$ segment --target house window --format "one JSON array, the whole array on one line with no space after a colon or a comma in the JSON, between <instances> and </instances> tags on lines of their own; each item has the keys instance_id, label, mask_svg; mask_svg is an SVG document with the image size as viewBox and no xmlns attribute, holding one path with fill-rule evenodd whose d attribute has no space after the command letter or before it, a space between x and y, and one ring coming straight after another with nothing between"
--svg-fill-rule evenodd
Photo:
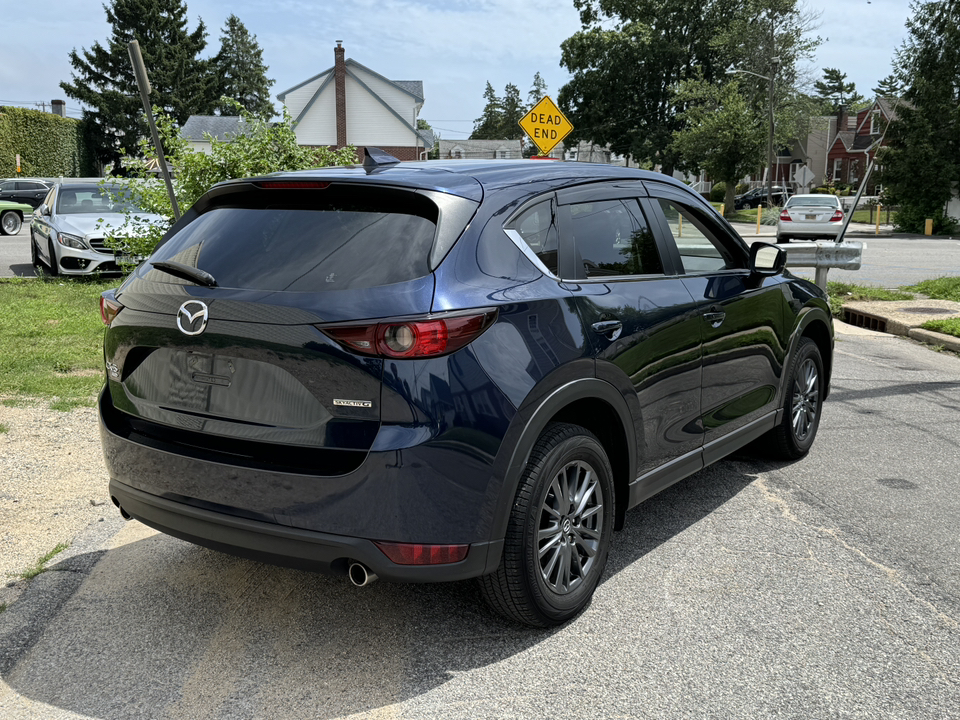
<instances>
[{"instance_id":1,"label":"house window","mask_svg":"<svg viewBox=\"0 0 960 720\"><path fill-rule=\"evenodd\" d=\"M842 158L835 158L834 160L833 171L832 175L835 182L839 182L841 180L842 166Z\"/></svg>"},{"instance_id":2,"label":"house window","mask_svg":"<svg viewBox=\"0 0 960 720\"><path fill-rule=\"evenodd\" d=\"M875 110L871 113L870 134L873 135L879 133L879 110Z\"/></svg>"}]
</instances>

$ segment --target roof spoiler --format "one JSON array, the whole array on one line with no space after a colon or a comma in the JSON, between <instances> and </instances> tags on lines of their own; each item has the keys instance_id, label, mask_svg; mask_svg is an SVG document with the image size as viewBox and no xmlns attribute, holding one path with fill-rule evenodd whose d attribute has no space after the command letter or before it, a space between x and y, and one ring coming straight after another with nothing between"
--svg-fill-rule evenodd
<instances>
[{"instance_id":1,"label":"roof spoiler","mask_svg":"<svg viewBox=\"0 0 960 720\"><path fill-rule=\"evenodd\" d=\"M364 155L363 166L367 172L383 167L397 164L401 162L399 159L375 147L364 147Z\"/></svg>"}]
</instances>

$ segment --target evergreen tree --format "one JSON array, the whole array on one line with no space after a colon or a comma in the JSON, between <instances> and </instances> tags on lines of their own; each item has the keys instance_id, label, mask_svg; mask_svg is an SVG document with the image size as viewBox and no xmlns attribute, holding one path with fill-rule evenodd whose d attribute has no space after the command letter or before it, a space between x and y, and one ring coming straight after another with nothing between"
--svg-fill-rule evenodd
<instances>
[{"instance_id":1,"label":"evergreen tree","mask_svg":"<svg viewBox=\"0 0 960 720\"><path fill-rule=\"evenodd\" d=\"M526 109L521 99L519 88L512 83L508 83L505 88L504 96L501 101L501 124L499 134L496 139L522 139L525 134L519 123L525 114Z\"/></svg>"},{"instance_id":2,"label":"evergreen tree","mask_svg":"<svg viewBox=\"0 0 960 720\"><path fill-rule=\"evenodd\" d=\"M255 115L270 117L274 114L274 107L269 95L269 89L275 82L266 77L267 66L263 65L262 52L255 35L251 35L241 21L232 13L228 18L222 31L220 52L213 58L212 64L219 82L220 95L230 98ZM233 112L231 105L218 102L216 109L220 114L228 114Z\"/></svg>"},{"instance_id":3,"label":"evergreen tree","mask_svg":"<svg viewBox=\"0 0 960 720\"><path fill-rule=\"evenodd\" d=\"M832 105L832 112L837 116L837 130L845 129L840 127L842 116L847 109L863 101L863 96L856 92L855 83L851 82L845 82L847 76L838 69L834 68L824 68L824 80L816 81L814 86L818 96Z\"/></svg>"},{"instance_id":4,"label":"evergreen tree","mask_svg":"<svg viewBox=\"0 0 960 720\"><path fill-rule=\"evenodd\" d=\"M895 74L891 74L879 81L876 87L871 89L877 98L886 97L899 97L902 91L902 86Z\"/></svg>"},{"instance_id":5,"label":"evergreen tree","mask_svg":"<svg viewBox=\"0 0 960 720\"><path fill-rule=\"evenodd\" d=\"M528 110L535 106L543 97L547 95L547 85L539 72L536 72L533 81L527 100Z\"/></svg>"},{"instance_id":6,"label":"evergreen tree","mask_svg":"<svg viewBox=\"0 0 960 720\"><path fill-rule=\"evenodd\" d=\"M496 94L491 84L487 80L484 96L486 103L481 117L475 120L471 139L499 139L503 121L503 102Z\"/></svg>"},{"instance_id":7,"label":"evergreen tree","mask_svg":"<svg viewBox=\"0 0 960 720\"><path fill-rule=\"evenodd\" d=\"M134 156L138 151L138 140L148 132L128 51L128 43L135 38L139 43L152 89L151 103L168 111L181 126L191 114L210 114L216 99L216 84L206 61L198 56L206 45L206 31L202 19L191 33L187 28L187 9L183 0L110 0L104 6L112 34L104 46L97 42L88 50L70 52L69 59L73 68L72 81L59 83L64 92L87 107L83 116L89 127L93 151L102 163L117 163L122 150Z\"/></svg>"},{"instance_id":8,"label":"evergreen tree","mask_svg":"<svg viewBox=\"0 0 960 720\"><path fill-rule=\"evenodd\" d=\"M896 224L905 231L921 233L926 219L934 219L934 232L955 232L957 219L946 216L946 205L960 183L960 0L929 0L911 3L911 13L907 22L908 35L895 60L897 74L908 82L901 101L896 107L897 119L891 123L888 133L889 147L882 150L883 180L889 201L900 206Z\"/></svg>"}]
</instances>

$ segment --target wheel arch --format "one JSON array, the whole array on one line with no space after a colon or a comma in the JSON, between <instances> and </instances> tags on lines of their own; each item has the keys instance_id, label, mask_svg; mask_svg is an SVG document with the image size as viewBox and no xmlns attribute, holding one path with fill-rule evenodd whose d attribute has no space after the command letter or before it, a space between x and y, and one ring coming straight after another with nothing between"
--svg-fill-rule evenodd
<instances>
[{"instance_id":1,"label":"wheel arch","mask_svg":"<svg viewBox=\"0 0 960 720\"><path fill-rule=\"evenodd\" d=\"M526 413L522 407L517 419L523 426L518 440L513 446L495 505L491 538L496 539L504 537L512 505L522 475L534 446L546 427L553 422L566 422L584 427L595 435L605 450L613 471L615 499L615 530L622 526L629 499L629 484L635 474L637 463L637 450L628 429L633 426L634 420L620 391L607 382L593 377L573 381L556 388L530 407Z\"/></svg>"},{"instance_id":2,"label":"wheel arch","mask_svg":"<svg viewBox=\"0 0 960 720\"><path fill-rule=\"evenodd\" d=\"M824 400L829 394L832 374L834 339L831 316L820 307L814 306L808 308L806 312L801 315L791 345L791 358L795 351L801 337L805 337L810 339L817 345L823 365L825 377L825 385Z\"/></svg>"}]
</instances>

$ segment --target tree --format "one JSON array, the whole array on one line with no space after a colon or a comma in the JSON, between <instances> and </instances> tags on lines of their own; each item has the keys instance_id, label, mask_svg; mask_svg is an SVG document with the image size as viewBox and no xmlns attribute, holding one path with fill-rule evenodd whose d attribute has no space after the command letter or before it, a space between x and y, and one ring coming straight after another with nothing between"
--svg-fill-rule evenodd
<instances>
[{"instance_id":1,"label":"tree","mask_svg":"<svg viewBox=\"0 0 960 720\"><path fill-rule=\"evenodd\" d=\"M102 163L118 163L121 153L134 154L139 150L139 140L148 133L128 51L128 42L138 39L152 88L151 101L173 116L181 125L192 114L210 114L216 98L214 78L208 69L208 62L198 57L206 45L206 31L202 19L192 33L187 30L187 8L182 0L110 0L104 7L112 31L105 47L96 41L90 50L70 51L69 58L73 69L71 82L59 83L65 93L86 106L83 116L89 127L93 151Z\"/></svg>"},{"instance_id":2,"label":"tree","mask_svg":"<svg viewBox=\"0 0 960 720\"><path fill-rule=\"evenodd\" d=\"M535 74L527 99L527 110L532 109L541 99L547 95L548 87L538 70Z\"/></svg>"},{"instance_id":3,"label":"tree","mask_svg":"<svg viewBox=\"0 0 960 720\"><path fill-rule=\"evenodd\" d=\"M876 87L872 88L872 92L874 93L876 98L887 97L899 97L902 91L902 84L895 74L891 74L879 81Z\"/></svg>"},{"instance_id":4,"label":"tree","mask_svg":"<svg viewBox=\"0 0 960 720\"><path fill-rule=\"evenodd\" d=\"M837 118L837 131L841 131L841 121L844 112L864 100L863 96L856 92L855 83L851 82L845 82L847 76L838 69L834 68L824 68L823 80L815 82L814 86L818 96L831 104L832 112Z\"/></svg>"},{"instance_id":5,"label":"tree","mask_svg":"<svg viewBox=\"0 0 960 720\"><path fill-rule=\"evenodd\" d=\"M223 97L222 101L231 113L242 117L241 131L227 140L219 140L209 135L204 136L212 144L209 153L192 149L182 137L175 119L157 106L154 110L167 162L174 170L174 188L181 212L185 213L195 201L215 184L229 179L259 176L274 172L299 170L324 166L353 164L358 162L354 146L333 150L298 145L291 117L285 111L282 122L270 122L271 115L255 116L237 103ZM141 138L138 156L127 167L133 179L126 185L134 204L146 211L158 214L167 219L166 227L158 227L137 219L135 215L128 214L126 223L105 240L123 256L141 257L149 255L174 220L171 203L164 184L157 181L145 158L151 146L146 138Z\"/></svg>"},{"instance_id":6,"label":"tree","mask_svg":"<svg viewBox=\"0 0 960 720\"><path fill-rule=\"evenodd\" d=\"M756 112L741 92L739 82L735 80L719 86L702 80L694 80L683 83L677 94L677 100L686 106L678 117L685 127L674 134L673 148L683 157L726 185L724 204L727 215L733 211L735 188L738 181L757 167L767 148L767 124L764 117Z\"/></svg>"},{"instance_id":7,"label":"tree","mask_svg":"<svg viewBox=\"0 0 960 720\"><path fill-rule=\"evenodd\" d=\"M241 21L232 13L226 21L222 33L220 50L211 62L219 82L220 95L234 100L251 113L270 118L274 113L274 107L269 95L269 89L275 82L265 76L267 69L262 60L262 52L255 35L251 35ZM222 114L230 112L232 106L218 103L216 110Z\"/></svg>"},{"instance_id":8,"label":"tree","mask_svg":"<svg viewBox=\"0 0 960 720\"><path fill-rule=\"evenodd\" d=\"M498 139L502 120L503 107L502 101L496 94L490 82L487 80L484 96L486 103L481 117L475 120L471 139Z\"/></svg>"},{"instance_id":9,"label":"tree","mask_svg":"<svg viewBox=\"0 0 960 720\"><path fill-rule=\"evenodd\" d=\"M896 73L907 81L902 100L896 107L897 116L888 129L889 147L882 149L879 160L883 167L882 175L888 201L901 206L896 221L900 229L910 232L921 232L927 218L934 220L934 232L955 232L957 220L946 215L946 205L960 186L960 21L960 0L911 2L911 13L907 22L908 35L895 58Z\"/></svg>"},{"instance_id":10,"label":"tree","mask_svg":"<svg viewBox=\"0 0 960 720\"><path fill-rule=\"evenodd\" d=\"M560 91L559 104L575 127L570 138L610 146L612 151L661 166L663 172L670 173L684 162L673 143L674 133L683 128L683 105L674 92L684 82L698 79L720 85L730 65L763 75L772 72L772 57L779 57L778 75L792 85L796 62L820 41L805 35L811 20L796 0L638 0L574 0L581 13L582 30L561 43L561 62L574 76ZM752 92L745 82L746 100L753 105L766 100L766 93Z\"/></svg>"},{"instance_id":11,"label":"tree","mask_svg":"<svg viewBox=\"0 0 960 720\"><path fill-rule=\"evenodd\" d=\"M508 83L505 88L504 96L501 100L501 114L499 135L496 139L523 139L524 133L519 123L527 111L521 99L519 88L512 83Z\"/></svg>"}]
</instances>

